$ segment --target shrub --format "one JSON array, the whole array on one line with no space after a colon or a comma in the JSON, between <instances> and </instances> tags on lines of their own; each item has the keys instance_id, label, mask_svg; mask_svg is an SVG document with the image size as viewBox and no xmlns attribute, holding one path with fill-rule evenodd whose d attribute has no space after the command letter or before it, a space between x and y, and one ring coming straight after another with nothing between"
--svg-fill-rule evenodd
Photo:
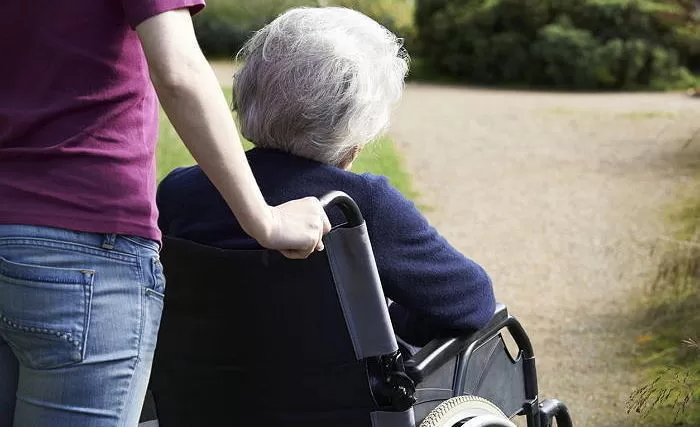
<instances>
[{"instance_id":1,"label":"shrub","mask_svg":"<svg viewBox=\"0 0 700 427\"><path fill-rule=\"evenodd\" d=\"M615 81L609 72L609 67L595 68L590 66L594 56L602 50L600 42L594 38L590 32L576 28L571 23L568 17L563 17L560 21L543 27L539 30L531 50L532 58L542 70L541 74L529 76L531 80L543 85L561 88L572 87L588 88L597 86L598 78Z\"/></svg>"},{"instance_id":2,"label":"shrub","mask_svg":"<svg viewBox=\"0 0 700 427\"><path fill-rule=\"evenodd\" d=\"M285 10L292 7L314 5L318 2L311 0L208 0L206 9L194 18L195 31L201 48L208 57L233 57L252 34L268 23Z\"/></svg>"},{"instance_id":3,"label":"shrub","mask_svg":"<svg viewBox=\"0 0 700 427\"><path fill-rule=\"evenodd\" d=\"M224 16L206 12L200 17L195 18L194 23L195 31L200 45L205 55L210 58L229 57L233 57L252 34L257 27L265 24L255 25L251 25L232 22Z\"/></svg>"},{"instance_id":4,"label":"shrub","mask_svg":"<svg viewBox=\"0 0 700 427\"><path fill-rule=\"evenodd\" d=\"M416 33L413 25L414 13L414 0L320 0L318 3L322 5L337 6L345 7L357 10L371 17L391 31L399 37L402 37L409 52L413 52L416 48Z\"/></svg>"},{"instance_id":5,"label":"shrub","mask_svg":"<svg viewBox=\"0 0 700 427\"><path fill-rule=\"evenodd\" d=\"M340 6L352 8L363 12L405 39L408 46L414 46L416 38L412 23L413 15L413 0L208 0L206 9L194 18L194 25L198 40L205 54L209 57L233 57L252 34L289 8L303 6Z\"/></svg>"},{"instance_id":6,"label":"shrub","mask_svg":"<svg viewBox=\"0 0 700 427\"><path fill-rule=\"evenodd\" d=\"M509 84L580 89L633 89L643 87L657 88L690 83L692 76L685 67L696 69L700 64L700 16L691 0L418 0L416 8L416 27L419 41L426 64L439 73L456 79L488 84Z\"/></svg>"}]
</instances>

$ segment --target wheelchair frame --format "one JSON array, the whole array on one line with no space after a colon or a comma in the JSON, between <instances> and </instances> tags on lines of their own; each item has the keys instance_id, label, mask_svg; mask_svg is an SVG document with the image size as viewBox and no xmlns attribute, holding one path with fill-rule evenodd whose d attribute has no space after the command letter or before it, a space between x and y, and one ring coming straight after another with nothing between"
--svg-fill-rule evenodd
<instances>
[{"instance_id":1,"label":"wheelchair frame","mask_svg":"<svg viewBox=\"0 0 700 427\"><path fill-rule=\"evenodd\" d=\"M565 404L556 399L539 400L535 357L531 342L520 322L509 314L505 305L499 303L492 318L487 326L469 335L434 340L411 354L405 362L389 324L381 328L376 325L388 322L388 312L377 277L356 277L352 295L344 292L340 299L347 322L352 323L355 334L353 338L357 360L365 360L372 394L380 410L373 413L378 426L403 426L407 423L417 426L427 414L444 401L457 396L472 395L487 399L498 406L508 418L525 415L528 427L551 427L554 420L558 427L572 427L573 423ZM364 226L364 220L358 207L350 197L341 192L332 192L320 199L324 207L336 206L342 211L347 221L343 227L351 229ZM377 313L365 313L361 316L353 316L349 307L363 301L368 302ZM518 347L518 354L513 356L507 351L502 335L502 330L508 330ZM156 415L152 402L147 401L141 423L154 420ZM327 250L343 251L337 246L337 239L327 239ZM367 266L376 270L368 241ZM496 379L497 385L489 386L488 380ZM342 287L349 284L335 285Z\"/></svg>"},{"instance_id":2,"label":"wheelchair frame","mask_svg":"<svg viewBox=\"0 0 700 427\"><path fill-rule=\"evenodd\" d=\"M518 356L511 362L522 363L524 386L524 401L521 410L507 416L526 416L528 427L550 427L555 419L558 427L572 427L572 421L566 405L557 399L549 399L539 402L537 377L534 352L530 340L520 322L508 313L506 306L498 304L494 316L487 326L469 336L434 340L429 343L405 362L406 372L419 387L422 382L451 360L457 358L457 367L453 382L453 396L443 396L447 398L466 394L463 380L470 362L477 349L490 340L498 337L503 329L508 330L519 348Z\"/></svg>"},{"instance_id":3,"label":"wheelchair frame","mask_svg":"<svg viewBox=\"0 0 700 427\"><path fill-rule=\"evenodd\" d=\"M396 355L388 355L380 359L379 364L383 366L382 372L388 379L386 386L389 390L389 394L397 401L399 409L403 409L410 402L416 402L415 393L417 387L432 374L451 360L457 358L457 365L452 382L452 395L444 395L444 400L465 394L464 380L470 362L477 350L488 341L500 336L501 331L505 329L510 333L519 349L517 357L510 359L513 364L521 363L524 386L522 409L508 416L525 416L529 427L551 427L553 419L557 423L557 427L572 427L573 425L568 409L564 403L556 399L539 400L536 368L534 350L530 340L520 322L509 314L505 305L498 303L495 313L488 325L475 333L467 336L433 340L403 363ZM324 207L336 206L341 209L351 227L358 226L364 222L360 209L349 196L341 192L331 192L320 199ZM396 375L396 369L404 371L413 382L413 386L407 385L401 375Z\"/></svg>"}]
</instances>

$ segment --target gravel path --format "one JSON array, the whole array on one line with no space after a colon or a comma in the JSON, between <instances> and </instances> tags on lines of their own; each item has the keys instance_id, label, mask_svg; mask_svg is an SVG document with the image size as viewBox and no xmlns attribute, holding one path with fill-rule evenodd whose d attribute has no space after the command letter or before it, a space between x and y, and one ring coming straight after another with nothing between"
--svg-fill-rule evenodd
<instances>
[{"instance_id":1,"label":"gravel path","mask_svg":"<svg viewBox=\"0 0 700 427\"><path fill-rule=\"evenodd\" d=\"M409 85L389 131L403 154L423 203L433 208L426 213L434 225L458 248L484 266L494 278L497 296L519 318L531 336L537 356L541 396L562 398L570 407L577 426L620 426L626 419L625 400L639 379L629 366L635 335L643 329L631 328L628 320L635 294L641 292L655 263L644 244L665 232L659 209L674 197L674 191L691 173L680 149L699 124L700 101L676 94L554 94L496 91L417 85Z\"/></svg>"}]
</instances>

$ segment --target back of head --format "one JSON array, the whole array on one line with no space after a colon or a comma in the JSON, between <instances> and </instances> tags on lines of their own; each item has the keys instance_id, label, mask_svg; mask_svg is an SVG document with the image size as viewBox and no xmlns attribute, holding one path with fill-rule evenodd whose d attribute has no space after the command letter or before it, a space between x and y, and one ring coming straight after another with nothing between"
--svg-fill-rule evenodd
<instances>
[{"instance_id":1,"label":"back of head","mask_svg":"<svg viewBox=\"0 0 700 427\"><path fill-rule=\"evenodd\" d=\"M235 104L238 112L243 135L258 146L277 149L328 164L338 165L352 152L375 138L387 128L392 107L400 99L408 67L407 58L400 39L372 19L354 10L332 7L319 8L298 8L287 11L257 33L249 40L239 54L246 62L234 79Z\"/></svg>"}]
</instances>

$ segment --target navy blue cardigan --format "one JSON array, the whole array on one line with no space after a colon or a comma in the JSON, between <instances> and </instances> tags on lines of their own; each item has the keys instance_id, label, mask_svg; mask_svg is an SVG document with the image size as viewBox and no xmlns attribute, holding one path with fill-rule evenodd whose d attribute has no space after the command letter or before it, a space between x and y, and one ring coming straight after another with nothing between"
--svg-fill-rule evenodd
<instances>
[{"instance_id":1,"label":"navy blue cardigan","mask_svg":"<svg viewBox=\"0 0 700 427\"><path fill-rule=\"evenodd\" d=\"M389 309L396 334L410 344L421 345L436 337L478 329L486 324L494 311L495 301L490 278L481 267L457 251L432 227L414 205L389 183L386 178L369 174L357 174L275 150L256 148L247 152L249 164L268 204L275 205L310 195L319 197L332 190L344 191L356 201L365 219L385 295L395 303ZM160 215L159 224L164 234L222 248L239 249L259 248L258 244L243 231L221 196L198 166L175 169L160 183L157 198ZM333 224L340 222L339 213L328 214Z\"/></svg>"}]
</instances>

